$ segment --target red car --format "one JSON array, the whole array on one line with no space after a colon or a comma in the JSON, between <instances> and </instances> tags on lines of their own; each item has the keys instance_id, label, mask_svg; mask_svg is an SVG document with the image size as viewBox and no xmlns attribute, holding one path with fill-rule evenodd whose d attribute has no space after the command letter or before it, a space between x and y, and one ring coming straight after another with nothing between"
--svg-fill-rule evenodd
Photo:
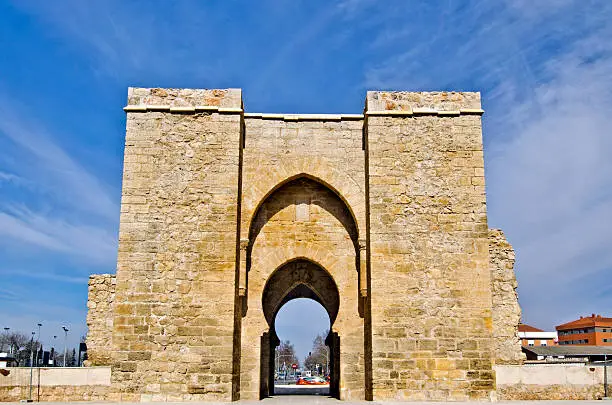
<instances>
[{"instance_id":1,"label":"red car","mask_svg":"<svg viewBox=\"0 0 612 405\"><path fill-rule=\"evenodd\" d=\"M320 377L301 377L297 380L296 385L327 385L328 383L326 380Z\"/></svg>"}]
</instances>

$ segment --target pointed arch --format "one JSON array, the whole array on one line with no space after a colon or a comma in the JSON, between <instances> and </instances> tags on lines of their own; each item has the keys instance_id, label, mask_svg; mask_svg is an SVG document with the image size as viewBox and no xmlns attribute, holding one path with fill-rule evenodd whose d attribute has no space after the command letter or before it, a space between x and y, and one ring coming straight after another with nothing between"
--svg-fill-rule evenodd
<instances>
[{"instance_id":1,"label":"pointed arch","mask_svg":"<svg viewBox=\"0 0 612 405\"><path fill-rule=\"evenodd\" d=\"M269 326L273 328L276 315L282 306L293 299L300 298L310 298L320 303L328 313L330 320L330 326L333 324L338 314L340 303L340 295L337 285L329 271L315 261L302 257L298 257L289 260L277 267L267 280L263 290L262 299L262 304L264 315Z\"/></svg>"},{"instance_id":2,"label":"pointed arch","mask_svg":"<svg viewBox=\"0 0 612 405\"><path fill-rule=\"evenodd\" d=\"M300 173L287 178L270 189L257 204L249 221L249 225L248 238L252 243L257 235L256 228L256 220L261 214L262 207L277 193L289 186L301 180L308 181L319 185L334 195L342 204L350 216L351 221L350 226L355 229L351 237L357 240L359 233L359 228L355 213L348 202L338 190L328 183L317 177L306 173Z\"/></svg>"}]
</instances>

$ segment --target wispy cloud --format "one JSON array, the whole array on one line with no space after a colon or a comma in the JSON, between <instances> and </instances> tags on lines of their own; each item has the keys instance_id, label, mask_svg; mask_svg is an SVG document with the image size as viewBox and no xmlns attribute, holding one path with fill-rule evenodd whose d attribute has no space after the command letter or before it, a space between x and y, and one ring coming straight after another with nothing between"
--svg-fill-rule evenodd
<instances>
[{"instance_id":1,"label":"wispy cloud","mask_svg":"<svg viewBox=\"0 0 612 405\"><path fill-rule=\"evenodd\" d=\"M510 109L510 115L520 120L521 114L512 114L512 109L523 114L523 123L508 143L494 152L489 159L489 184L492 220L506 228L517 249L517 267L527 318L543 322L551 318L552 308L561 309L558 322L568 320L578 315L575 311L599 313L612 306L612 297L601 292L609 290L612 271L612 230L608 224L612 223L612 161L609 156L612 146L608 113L612 108L612 31L598 30L593 34L577 41L567 53L545 63L543 69L550 79L532 90L532 97ZM584 290L584 294L571 294L578 287ZM547 294L537 294L544 285Z\"/></svg>"},{"instance_id":2,"label":"wispy cloud","mask_svg":"<svg viewBox=\"0 0 612 405\"><path fill-rule=\"evenodd\" d=\"M8 269L1 269L0 272L4 277L17 277L21 279L32 279L54 281L62 283L67 283L83 285L87 285L88 279L87 275L79 276L72 276L54 272L33 272L28 270Z\"/></svg>"},{"instance_id":3,"label":"wispy cloud","mask_svg":"<svg viewBox=\"0 0 612 405\"><path fill-rule=\"evenodd\" d=\"M25 0L13 2L16 9L28 14L33 26L50 34L69 62L57 60L58 69L79 64L74 70L81 83L92 83L91 109L100 108L99 94L114 86L113 92L124 94L124 84L211 87L244 85L257 110L274 111L289 106L299 109L331 108L341 110L365 88L424 90L479 90L483 93L485 150L490 225L502 227L517 250L517 270L525 319L546 328L582 313L599 312L612 307L612 261L610 243L612 168L607 152L612 150L608 116L612 108L612 2L592 0L515 0L488 2L479 0L428 2L349 0L333 3L267 1L250 10L246 3L229 7L187 1L169 6L162 2L45 2ZM26 107L15 106L16 94L0 96L0 147L11 148L0 156L0 233L6 243L22 249L22 264L29 264L28 253L42 251L84 264L78 269L40 268L39 278L66 284L85 276L95 264L112 270L119 201L119 190L113 190L74 152L52 126L37 121ZM26 265L10 267L16 279L30 268ZM44 95L38 87L32 90L39 101ZM38 313L33 304L22 313ZM73 320L84 315L84 304L81 312L75 311ZM63 100L74 102L74 92Z\"/></svg>"},{"instance_id":4,"label":"wispy cloud","mask_svg":"<svg viewBox=\"0 0 612 405\"><path fill-rule=\"evenodd\" d=\"M27 117L12 106L7 97L0 94L0 136L4 136L20 147L23 152L28 156L30 165L19 164L15 169L23 171L23 177L38 184L38 186L74 208L112 220L116 219L118 212L118 203L112 196L108 188L102 185L98 178L91 174L52 140L56 137L47 133L45 129L31 117ZM17 179L18 175L12 175L11 179Z\"/></svg>"},{"instance_id":5,"label":"wispy cloud","mask_svg":"<svg viewBox=\"0 0 612 405\"><path fill-rule=\"evenodd\" d=\"M38 214L24 208L9 207L5 212L0 212L0 234L6 238L24 242L28 244L70 254L74 256L93 260L95 264L106 264L111 266L116 255L116 238L111 234L110 230L81 223L72 224L66 220Z\"/></svg>"},{"instance_id":6,"label":"wispy cloud","mask_svg":"<svg viewBox=\"0 0 612 405\"><path fill-rule=\"evenodd\" d=\"M118 198L94 175L56 143L57 135L48 133L45 128L32 117L23 115L24 108L19 108L19 102L8 102L9 98L0 93L0 140L11 153L12 160L5 155L2 165L12 167L9 171L0 171L0 190L4 191L0 205L0 234L5 246L9 244L15 248L13 252L24 251L23 261L28 262L27 251L41 249L57 252L81 262L87 261L94 266L105 265L112 269L116 248L116 227L119 209Z\"/></svg>"},{"instance_id":7,"label":"wispy cloud","mask_svg":"<svg viewBox=\"0 0 612 405\"><path fill-rule=\"evenodd\" d=\"M112 79L122 83L129 79L131 84L145 80L152 75L165 80L176 80L178 71L194 79L222 76L217 55L211 55L208 43L222 42L227 35L220 35L210 21L209 13L200 12L204 7L197 1L186 1L174 4L161 13L154 12L162 4L152 7L148 1L127 2L115 0L100 2L85 2L73 0L52 3L28 0L14 1L14 6L33 16L62 38L64 43L87 61L94 75L106 81Z\"/></svg>"},{"instance_id":8,"label":"wispy cloud","mask_svg":"<svg viewBox=\"0 0 612 405\"><path fill-rule=\"evenodd\" d=\"M0 171L0 182L19 182L23 180L20 177L13 174Z\"/></svg>"},{"instance_id":9,"label":"wispy cloud","mask_svg":"<svg viewBox=\"0 0 612 405\"><path fill-rule=\"evenodd\" d=\"M474 7L458 7L439 21L439 29L422 31L422 25L406 23L403 28L387 27L371 43L377 49L390 48L386 57L375 63L364 73L368 87L383 88L482 90L485 109L485 151L490 225L503 228L517 251L517 273L525 320L546 327L577 317L581 313L602 312L612 306L612 296L603 292L610 291L612 270L612 229L608 226L612 221L612 137L610 133L609 114L612 109L612 30L608 22L612 16L612 4L605 2L594 4L567 0L562 2L511 2L480 5L478 13L473 14Z\"/></svg>"}]
</instances>

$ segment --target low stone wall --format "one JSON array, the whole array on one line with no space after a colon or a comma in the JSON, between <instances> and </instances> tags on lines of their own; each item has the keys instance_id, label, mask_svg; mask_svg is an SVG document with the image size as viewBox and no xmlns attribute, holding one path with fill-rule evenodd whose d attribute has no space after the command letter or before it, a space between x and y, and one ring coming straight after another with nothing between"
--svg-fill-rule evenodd
<instances>
[{"instance_id":1,"label":"low stone wall","mask_svg":"<svg viewBox=\"0 0 612 405\"><path fill-rule=\"evenodd\" d=\"M109 366L111 363L111 356L113 321L113 309L116 285L116 276L111 274L90 275L88 289L88 305L87 321L88 331L86 340L87 346L87 354L88 358L85 363L86 366Z\"/></svg>"},{"instance_id":2,"label":"low stone wall","mask_svg":"<svg viewBox=\"0 0 612 405\"><path fill-rule=\"evenodd\" d=\"M492 313L495 360L496 364L518 365L523 363L525 356L522 352L521 344L518 334L518 327L521 317L521 309L519 305L517 291L518 284L514 273L515 254L513 249L506 239L504 233L498 229L489 229L489 245L492 291Z\"/></svg>"},{"instance_id":3,"label":"low stone wall","mask_svg":"<svg viewBox=\"0 0 612 405\"><path fill-rule=\"evenodd\" d=\"M32 382L31 399L38 401L100 401L107 400L110 389L110 367L70 368L56 367L58 368L34 368L32 374ZM3 369L9 374L0 373L0 402L17 401L30 398L30 368L18 367Z\"/></svg>"},{"instance_id":4,"label":"low stone wall","mask_svg":"<svg viewBox=\"0 0 612 405\"><path fill-rule=\"evenodd\" d=\"M603 383L603 367L578 364L526 364L517 366L509 365L499 365L495 366L497 382L497 396L499 400L591 400L603 397L604 392Z\"/></svg>"},{"instance_id":5,"label":"low stone wall","mask_svg":"<svg viewBox=\"0 0 612 405\"><path fill-rule=\"evenodd\" d=\"M603 397L603 367L579 364L527 364L523 365L494 365L497 381L497 399L502 400L591 400ZM111 367L59 368L34 368L32 376L32 399L36 401L104 401L112 399L110 393ZM14 402L29 398L30 369L19 367L3 369L10 372L5 376L0 372L0 402Z\"/></svg>"}]
</instances>

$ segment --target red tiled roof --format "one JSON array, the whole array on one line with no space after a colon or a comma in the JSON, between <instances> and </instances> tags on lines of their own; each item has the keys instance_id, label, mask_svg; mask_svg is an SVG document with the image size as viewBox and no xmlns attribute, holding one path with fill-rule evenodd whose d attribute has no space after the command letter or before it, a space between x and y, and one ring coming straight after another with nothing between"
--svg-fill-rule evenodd
<instances>
[{"instance_id":1,"label":"red tiled roof","mask_svg":"<svg viewBox=\"0 0 612 405\"><path fill-rule=\"evenodd\" d=\"M563 330L579 328L583 327L606 326L612 326L612 318L604 317L597 315L593 314L588 317L582 317L579 319L560 325L556 326L556 330Z\"/></svg>"},{"instance_id":2,"label":"red tiled roof","mask_svg":"<svg viewBox=\"0 0 612 405\"><path fill-rule=\"evenodd\" d=\"M544 331L538 328L525 324L519 324L518 329L519 332L544 332Z\"/></svg>"}]
</instances>

